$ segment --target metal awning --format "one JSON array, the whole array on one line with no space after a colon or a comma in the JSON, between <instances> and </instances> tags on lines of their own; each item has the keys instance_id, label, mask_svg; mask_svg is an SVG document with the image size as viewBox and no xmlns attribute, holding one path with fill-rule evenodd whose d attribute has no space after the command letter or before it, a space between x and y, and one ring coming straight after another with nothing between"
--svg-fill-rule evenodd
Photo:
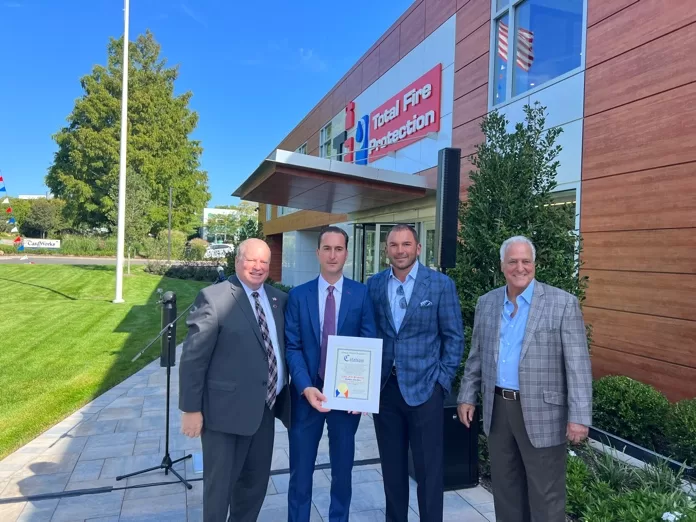
<instances>
[{"instance_id":1,"label":"metal awning","mask_svg":"<svg viewBox=\"0 0 696 522\"><path fill-rule=\"evenodd\" d=\"M332 213L351 213L422 198L434 192L435 187L429 185L425 176L412 175L281 150L273 151L232 195L248 201L300 209Z\"/></svg>"}]
</instances>

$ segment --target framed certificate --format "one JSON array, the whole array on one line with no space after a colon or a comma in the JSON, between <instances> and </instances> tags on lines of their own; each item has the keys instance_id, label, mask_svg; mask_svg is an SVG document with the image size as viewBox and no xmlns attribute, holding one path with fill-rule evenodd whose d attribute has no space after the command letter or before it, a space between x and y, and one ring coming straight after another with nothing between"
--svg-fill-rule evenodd
<instances>
[{"instance_id":1,"label":"framed certificate","mask_svg":"<svg viewBox=\"0 0 696 522\"><path fill-rule=\"evenodd\" d=\"M326 367L323 392L327 399L323 406L329 409L373 413L378 413L381 385L382 339L339 336L328 336Z\"/></svg>"}]
</instances>

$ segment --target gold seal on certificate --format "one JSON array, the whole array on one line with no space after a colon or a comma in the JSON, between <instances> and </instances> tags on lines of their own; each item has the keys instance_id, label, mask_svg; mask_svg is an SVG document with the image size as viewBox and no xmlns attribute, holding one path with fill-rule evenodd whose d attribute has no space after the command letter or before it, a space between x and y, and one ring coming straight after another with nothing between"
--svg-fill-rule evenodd
<instances>
[{"instance_id":1,"label":"gold seal on certificate","mask_svg":"<svg viewBox=\"0 0 696 522\"><path fill-rule=\"evenodd\" d=\"M371 413L378 413L381 381L382 339L336 336L329 336L328 340L325 377L323 394L328 398L324 406L330 409Z\"/></svg>"}]
</instances>

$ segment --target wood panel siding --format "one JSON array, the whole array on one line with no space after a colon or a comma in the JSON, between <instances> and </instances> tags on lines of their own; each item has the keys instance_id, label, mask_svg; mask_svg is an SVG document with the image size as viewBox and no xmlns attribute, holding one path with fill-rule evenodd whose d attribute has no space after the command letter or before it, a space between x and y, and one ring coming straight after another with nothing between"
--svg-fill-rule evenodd
<instances>
[{"instance_id":1,"label":"wood panel siding","mask_svg":"<svg viewBox=\"0 0 696 522\"><path fill-rule=\"evenodd\" d=\"M264 234L269 235L279 234L291 231L313 229L332 224L346 222L348 218L346 214L334 214L312 211L298 211L272 220L264 225Z\"/></svg>"},{"instance_id":2,"label":"wood panel siding","mask_svg":"<svg viewBox=\"0 0 696 522\"><path fill-rule=\"evenodd\" d=\"M696 326L690 310L691 294L696 288L696 142L696 63L691 58L696 50L696 3L673 0L589 0L587 36L581 208L580 221L584 244L583 273L590 277L585 312L586 321L593 326L593 366L596 378L608 374L624 374L656 386L673 400L696 395Z\"/></svg>"},{"instance_id":3,"label":"wood panel siding","mask_svg":"<svg viewBox=\"0 0 696 522\"><path fill-rule=\"evenodd\" d=\"M489 54L487 51L486 53L461 69L455 72L454 84L454 98L458 99L474 91L482 86L488 86Z\"/></svg>"},{"instance_id":4,"label":"wood panel siding","mask_svg":"<svg viewBox=\"0 0 696 522\"><path fill-rule=\"evenodd\" d=\"M404 20L401 24L400 29L400 39L399 43L400 47L399 55L401 59L405 56L425 39L425 3L421 2Z\"/></svg>"},{"instance_id":5,"label":"wood panel siding","mask_svg":"<svg viewBox=\"0 0 696 522\"><path fill-rule=\"evenodd\" d=\"M583 179L607 176L677 164L696 160L696 82L592 116L585 118L583 165Z\"/></svg>"},{"instance_id":6,"label":"wood panel siding","mask_svg":"<svg viewBox=\"0 0 696 522\"><path fill-rule=\"evenodd\" d=\"M691 63L696 55L696 26L691 29L670 33L588 70L586 76L586 86L585 115L589 116L673 89L696 81L696 67L684 65Z\"/></svg>"},{"instance_id":7,"label":"wood panel siding","mask_svg":"<svg viewBox=\"0 0 696 522\"><path fill-rule=\"evenodd\" d=\"M599 346L593 346L592 353L594 379L607 375L629 375L637 380L654 386L663 392L670 400L675 401L696 396L696 370L692 367L682 366L652 359Z\"/></svg>"},{"instance_id":8,"label":"wood panel siding","mask_svg":"<svg viewBox=\"0 0 696 522\"><path fill-rule=\"evenodd\" d=\"M490 21L475 30L468 36L456 44L455 51L455 72L466 66L489 51L490 25Z\"/></svg>"},{"instance_id":9,"label":"wood panel siding","mask_svg":"<svg viewBox=\"0 0 696 522\"><path fill-rule=\"evenodd\" d=\"M457 12L456 27L456 42L459 42L490 21L490 0L468 0ZM487 45L486 50L489 50Z\"/></svg>"},{"instance_id":10,"label":"wood panel siding","mask_svg":"<svg viewBox=\"0 0 696 522\"><path fill-rule=\"evenodd\" d=\"M431 34L433 32L448 19L456 13L457 9L457 0L425 0L425 31L427 35Z\"/></svg>"},{"instance_id":11,"label":"wood panel siding","mask_svg":"<svg viewBox=\"0 0 696 522\"><path fill-rule=\"evenodd\" d=\"M586 232L645 230L696 227L696 162L604 178L584 180L582 184L581 213L581 231Z\"/></svg>"},{"instance_id":12,"label":"wood panel siding","mask_svg":"<svg viewBox=\"0 0 696 522\"><path fill-rule=\"evenodd\" d=\"M682 320L642 314L599 309L587 306L583 310L586 323L592 325L592 345L604 346L622 352L693 368L693 362L696 358L696 322L691 320Z\"/></svg>"},{"instance_id":13,"label":"wood panel siding","mask_svg":"<svg viewBox=\"0 0 696 522\"><path fill-rule=\"evenodd\" d=\"M679 229L602 232L587 232L583 234L583 249L582 257L584 269L684 274L696 274L696 228Z\"/></svg>"},{"instance_id":14,"label":"wood panel siding","mask_svg":"<svg viewBox=\"0 0 696 522\"><path fill-rule=\"evenodd\" d=\"M600 22L588 28L587 33L587 57L586 66L590 68L600 63L614 58L664 35L683 28L696 21L696 2L680 0L640 0L606 18ZM625 0L589 0L589 6L602 3L620 6L626 3ZM590 11L595 8L591 6Z\"/></svg>"},{"instance_id":15,"label":"wood panel siding","mask_svg":"<svg viewBox=\"0 0 696 522\"><path fill-rule=\"evenodd\" d=\"M602 1L595 1L597 0L589 2L588 8L588 27L591 27L615 14L620 11L638 2L640 0L624 0Z\"/></svg>"},{"instance_id":16,"label":"wood panel siding","mask_svg":"<svg viewBox=\"0 0 696 522\"><path fill-rule=\"evenodd\" d=\"M693 320L693 297L696 293L696 275L634 272L622 271L584 270L584 274L589 277L589 286L587 290L586 302L587 306L609 310L620 311L678 319Z\"/></svg>"},{"instance_id":17,"label":"wood panel siding","mask_svg":"<svg viewBox=\"0 0 696 522\"><path fill-rule=\"evenodd\" d=\"M276 282L280 282L282 278L282 262L283 240L282 234L275 234L273 235L266 235L266 240L271 251L271 262L269 268L269 278Z\"/></svg>"}]
</instances>

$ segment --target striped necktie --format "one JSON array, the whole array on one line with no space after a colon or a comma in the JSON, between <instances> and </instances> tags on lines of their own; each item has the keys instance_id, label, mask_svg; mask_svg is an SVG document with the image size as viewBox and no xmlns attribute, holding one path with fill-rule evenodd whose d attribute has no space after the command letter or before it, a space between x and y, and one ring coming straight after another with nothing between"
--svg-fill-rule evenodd
<instances>
[{"instance_id":1,"label":"striped necktie","mask_svg":"<svg viewBox=\"0 0 696 522\"><path fill-rule=\"evenodd\" d=\"M269 371L268 386L266 402L269 408L272 409L275 403L276 397L276 391L278 375L277 368L277 362L263 308L261 305L258 292L252 292L255 302L255 306L258 322L268 358L269 364Z\"/></svg>"}]
</instances>

